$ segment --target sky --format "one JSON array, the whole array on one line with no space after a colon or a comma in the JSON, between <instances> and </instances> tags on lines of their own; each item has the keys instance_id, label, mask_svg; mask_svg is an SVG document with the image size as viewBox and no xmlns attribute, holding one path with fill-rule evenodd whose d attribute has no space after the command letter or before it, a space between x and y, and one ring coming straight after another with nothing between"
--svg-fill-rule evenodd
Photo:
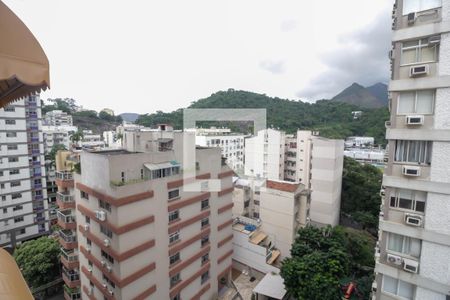
<instances>
[{"instance_id":1,"label":"sky","mask_svg":"<svg viewBox=\"0 0 450 300\"><path fill-rule=\"evenodd\" d=\"M218 91L230 89L245 90L288 99L310 101L332 97L354 82L367 86L379 82L387 83L389 74L388 52L390 48L392 0L316 0L312 1L290 0L171 0L2 0L23 20L41 44L50 62L51 89L41 94L41 98L73 98L83 107L96 110L111 108L118 114L123 112L150 113L160 110L167 112L188 106L191 102L206 97Z\"/></svg>"}]
</instances>

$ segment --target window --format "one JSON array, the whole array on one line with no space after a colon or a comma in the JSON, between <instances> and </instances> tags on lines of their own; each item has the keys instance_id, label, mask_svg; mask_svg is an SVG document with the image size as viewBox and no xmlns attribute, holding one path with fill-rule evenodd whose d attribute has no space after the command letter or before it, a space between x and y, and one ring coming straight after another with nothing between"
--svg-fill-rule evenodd
<instances>
[{"instance_id":1,"label":"window","mask_svg":"<svg viewBox=\"0 0 450 300\"><path fill-rule=\"evenodd\" d=\"M102 225L100 225L100 230L102 233L110 238L112 238L112 231L104 226Z\"/></svg>"},{"instance_id":2,"label":"window","mask_svg":"<svg viewBox=\"0 0 450 300\"><path fill-rule=\"evenodd\" d=\"M6 135L6 137L10 138L17 137L17 133L15 132L7 132Z\"/></svg>"},{"instance_id":3,"label":"window","mask_svg":"<svg viewBox=\"0 0 450 300\"><path fill-rule=\"evenodd\" d=\"M171 298L171 300L181 300L180 294L177 294L177 295Z\"/></svg>"},{"instance_id":4,"label":"window","mask_svg":"<svg viewBox=\"0 0 450 300\"><path fill-rule=\"evenodd\" d=\"M201 239L201 247L202 247L207 244L209 243L209 236L203 236Z\"/></svg>"},{"instance_id":5,"label":"window","mask_svg":"<svg viewBox=\"0 0 450 300\"><path fill-rule=\"evenodd\" d=\"M12 145L7 145L7 150L18 150L18 146L14 144Z\"/></svg>"},{"instance_id":6,"label":"window","mask_svg":"<svg viewBox=\"0 0 450 300\"><path fill-rule=\"evenodd\" d=\"M419 191L407 190L399 189L391 195L390 202L390 207L395 208L405 209L414 211L424 213L425 208L426 192Z\"/></svg>"},{"instance_id":7,"label":"window","mask_svg":"<svg viewBox=\"0 0 450 300\"><path fill-rule=\"evenodd\" d=\"M178 198L179 196L179 189L177 189L175 190L169 191L168 193L168 197L169 201L171 199Z\"/></svg>"},{"instance_id":8,"label":"window","mask_svg":"<svg viewBox=\"0 0 450 300\"><path fill-rule=\"evenodd\" d=\"M406 15L412 12L417 12L427 10L429 9L441 7L441 1L443 0L406 0L404 1L403 2L403 15Z\"/></svg>"},{"instance_id":9,"label":"window","mask_svg":"<svg viewBox=\"0 0 450 300\"><path fill-rule=\"evenodd\" d=\"M408 92L404 92L400 93L398 100L398 108L397 113L398 115L409 114L415 114L413 113L422 114L433 114L434 109L434 105L435 91L433 90L424 90L422 91Z\"/></svg>"},{"instance_id":10,"label":"window","mask_svg":"<svg viewBox=\"0 0 450 300\"><path fill-rule=\"evenodd\" d=\"M9 163L14 162L18 162L19 160L19 158L17 157L9 157L8 160L8 162L11 162Z\"/></svg>"},{"instance_id":11,"label":"window","mask_svg":"<svg viewBox=\"0 0 450 300\"><path fill-rule=\"evenodd\" d=\"M401 63L402 65L418 63L433 62L437 61L438 57L438 45L430 46L428 44L428 38L412 41L404 42L402 45Z\"/></svg>"},{"instance_id":12,"label":"window","mask_svg":"<svg viewBox=\"0 0 450 300\"><path fill-rule=\"evenodd\" d=\"M6 121L5 119L5 124L8 125L15 125L16 124L16 120L7 119Z\"/></svg>"},{"instance_id":13,"label":"window","mask_svg":"<svg viewBox=\"0 0 450 300\"><path fill-rule=\"evenodd\" d=\"M177 273L177 274L171 277L170 280L170 286L171 288L177 284L177 283L181 281L180 274L181 273Z\"/></svg>"},{"instance_id":14,"label":"window","mask_svg":"<svg viewBox=\"0 0 450 300\"><path fill-rule=\"evenodd\" d=\"M85 222L86 224L90 224L90 217L86 216L85 217Z\"/></svg>"},{"instance_id":15,"label":"window","mask_svg":"<svg viewBox=\"0 0 450 300\"><path fill-rule=\"evenodd\" d=\"M177 253L171 256L170 255L169 262L170 260L170 265L171 265L179 261L180 259L180 254L178 251Z\"/></svg>"},{"instance_id":16,"label":"window","mask_svg":"<svg viewBox=\"0 0 450 300\"><path fill-rule=\"evenodd\" d=\"M205 226L209 225L209 218L205 218L201 220L201 228L205 227Z\"/></svg>"},{"instance_id":17,"label":"window","mask_svg":"<svg viewBox=\"0 0 450 300\"><path fill-rule=\"evenodd\" d=\"M22 221L24 221L24 217L22 216L20 217L18 217L14 218L14 223L24 222Z\"/></svg>"},{"instance_id":18,"label":"window","mask_svg":"<svg viewBox=\"0 0 450 300\"><path fill-rule=\"evenodd\" d=\"M26 229L24 228L17 230L16 233L17 235L24 234L26 233Z\"/></svg>"},{"instance_id":19,"label":"window","mask_svg":"<svg viewBox=\"0 0 450 300\"><path fill-rule=\"evenodd\" d=\"M11 183L10 181L10 186L13 187L21 186L21 181L12 181Z\"/></svg>"},{"instance_id":20,"label":"window","mask_svg":"<svg viewBox=\"0 0 450 300\"><path fill-rule=\"evenodd\" d=\"M413 299L414 293L414 287L413 285L395 278L390 277L386 275L383 275L383 284L382 282L383 292L384 292L398 296L407 299Z\"/></svg>"},{"instance_id":21,"label":"window","mask_svg":"<svg viewBox=\"0 0 450 300\"><path fill-rule=\"evenodd\" d=\"M175 243L174 242L179 240L179 231L177 231L169 235L169 244Z\"/></svg>"},{"instance_id":22,"label":"window","mask_svg":"<svg viewBox=\"0 0 450 300\"><path fill-rule=\"evenodd\" d=\"M206 200L202 200L201 203L201 210L203 210L209 208L209 199L204 199Z\"/></svg>"},{"instance_id":23,"label":"window","mask_svg":"<svg viewBox=\"0 0 450 300\"><path fill-rule=\"evenodd\" d=\"M177 210L169 212L169 222L172 222L178 219L179 219L179 210Z\"/></svg>"},{"instance_id":24,"label":"window","mask_svg":"<svg viewBox=\"0 0 450 300\"><path fill-rule=\"evenodd\" d=\"M209 278L209 271L207 271L201 275L201 284L204 284Z\"/></svg>"},{"instance_id":25,"label":"window","mask_svg":"<svg viewBox=\"0 0 450 300\"><path fill-rule=\"evenodd\" d=\"M141 179L144 179L144 170L142 169L141 168L140 173Z\"/></svg>"},{"instance_id":26,"label":"window","mask_svg":"<svg viewBox=\"0 0 450 300\"><path fill-rule=\"evenodd\" d=\"M23 208L23 206L22 205L18 205L14 207L13 206L13 211L22 210Z\"/></svg>"},{"instance_id":27,"label":"window","mask_svg":"<svg viewBox=\"0 0 450 300\"><path fill-rule=\"evenodd\" d=\"M113 281L108 278L104 273L103 276L103 281L108 283L112 288L115 288L115 285Z\"/></svg>"},{"instance_id":28,"label":"window","mask_svg":"<svg viewBox=\"0 0 450 300\"><path fill-rule=\"evenodd\" d=\"M259 213L255 212L253 214L254 219L255 218L259 218Z\"/></svg>"},{"instance_id":29,"label":"window","mask_svg":"<svg viewBox=\"0 0 450 300\"><path fill-rule=\"evenodd\" d=\"M102 250L101 249L101 254L102 258L104 258L108 260L109 262L113 264L114 262L114 258L109 255L109 254Z\"/></svg>"},{"instance_id":30,"label":"window","mask_svg":"<svg viewBox=\"0 0 450 300\"><path fill-rule=\"evenodd\" d=\"M98 201L99 203L99 207L104 209L110 212L111 212L111 205L108 203L104 201L99 199Z\"/></svg>"},{"instance_id":31,"label":"window","mask_svg":"<svg viewBox=\"0 0 450 300\"><path fill-rule=\"evenodd\" d=\"M8 106L4 108L4 111L7 112L14 112L15 111L15 107L11 106Z\"/></svg>"},{"instance_id":32,"label":"window","mask_svg":"<svg viewBox=\"0 0 450 300\"><path fill-rule=\"evenodd\" d=\"M5 215L8 211L8 209L7 208L3 208L3 212Z\"/></svg>"},{"instance_id":33,"label":"window","mask_svg":"<svg viewBox=\"0 0 450 300\"><path fill-rule=\"evenodd\" d=\"M245 208L249 207L250 201L250 200L246 201L244 203L244 208Z\"/></svg>"},{"instance_id":34,"label":"window","mask_svg":"<svg viewBox=\"0 0 450 300\"><path fill-rule=\"evenodd\" d=\"M88 238L86 238L86 243L88 246L92 246L92 241Z\"/></svg>"},{"instance_id":35,"label":"window","mask_svg":"<svg viewBox=\"0 0 450 300\"><path fill-rule=\"evenodd\" d=\"M208 262L209 260L209 253L207 253L201 257L201 263L202 265Z\"/></svg>"},{"instance_id":36,"label":"window","mask_svg":"<svg viewBox=\"0 0 450 300\"><path fill-rule=\"evenodd\" d=\"M392 233L389 233L388 238L388 242L387 249L395 252L412 256L417 258L420 256L421 246L421 241L418 239L412 238L405 236Z\"/></svg>"},{"instance_id":37,"label":"window","mask_svg":"<svg viewBox=\"0 0 450 300\"><path fill-rule=\"evenodd\" d=\"M20 170L18 169L13 169L9 171L9 174L12 175L19 174L20 172Z\"/></svg>"},{"instance_id":38,"label":"window","mask_svg":"<svg viewBox=\"0 0 450 300\"><path fill-rule=\"evenodd\" d=\"M22 198L22 194L20 193L15 193L11 194L11 198L14 199L12 200Z\"/></svg>"},{"instance_id":39,"label":"window","mask_svg":"<svg viewBox=\"0 0 450 300\"><path fill-rule=\"evenodd\" d=\"M124 183L125 181L125 172L121 172L121 182Z\"/></svg>"},{"instance_id":40,"label":"window","mask_svg":"<svg viewBox=\"0 0 450 300\"><path fill-rule=\"evenodd\" d=\"M258 200L254 200L254 204L256 205L260 205L260 201Z\"/></svg>"},{"instance_id":41,"label":"window","mask_svg":"<svg viewBox=\"0 0 450 300\"><path fill-rule=\"evenodd\" d=\"M83 199L89 200L89 196L86 192L82 191L80 191L80 197Z\"/></svg>"},{"instance_id":42,"label":"window","mask_svg":"<svg viewBox=\"0 0 450 300\"><path fill-rule=\"evenodd\" d=\"M401 140L397 140L396 143L395 157L394 158L396 162L420 163L431 164L431 156L432 142L428 141L423 141Z\"/></svg>"}]
</instances>

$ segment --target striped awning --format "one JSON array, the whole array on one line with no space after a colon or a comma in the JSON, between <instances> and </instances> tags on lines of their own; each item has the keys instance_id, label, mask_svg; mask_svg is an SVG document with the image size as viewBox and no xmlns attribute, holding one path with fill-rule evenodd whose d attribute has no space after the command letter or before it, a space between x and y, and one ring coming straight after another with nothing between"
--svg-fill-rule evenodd
<instances>
[{"instance_id":1,"label":"striped awning","mask_svg":"<svg viewBox=\"0 0 450 300\"><path fill-rule=\"evenodd\" d=\"M49 63L45 53L34 36L23 22L0 0L0 108L17 99L39 92L48 88L50 83L49 76Z\"/></svg>"}]
</instances>

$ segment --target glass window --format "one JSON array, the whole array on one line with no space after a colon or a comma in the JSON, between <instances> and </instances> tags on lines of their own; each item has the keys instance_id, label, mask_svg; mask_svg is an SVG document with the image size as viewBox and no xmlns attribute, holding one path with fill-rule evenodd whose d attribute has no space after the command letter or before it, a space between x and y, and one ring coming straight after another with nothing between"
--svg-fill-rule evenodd
<instances>
[{"instance_id":1,"label":"glass window","mask_svg":"<svg viewBox=\"0 0 450 300\"><path fill-rule=\"evenodd\" d=\"M202 247L207 244L209 243L209 236L205 236L201 238L201 247Z\"/></svg>"},{"instance_id":2,"label":"glass window","mask_svg":"<svg viewBox=\"0 0 450 300\"><path fill-rule=\"evenodd\" d=\"M397 112L399 115L404 114L416 113L421 114L433 114L434 110L434 106L435 90L422 90L424 91L410 92L406 92L400 93L398 100L398 110Z\"/></svg>"},{"instance_id":3,"label":"glass window","mask_svg":"<svg viewBox=\"0 0 450 300\"><path fill-rule=\"evenodd\" d=\"M100 231L104 234L110 238L112 238L113 234L111 230L106 227L102 225L100 225Z\"/></svg>"},{"instance_id":4,"label":"glass window","mask_svg":"<svg viewBox=\"0 0 450 300\"><path fill-rule=\"evenodd\" d=\"M169 222L175 221L175 220L179 219L179 210L177 210L169 212Z\"/></svg>"},{"instance_id":5,"label":"glass window","mask_svg":"<svg viewBox=\"0 0 450 300\"><path fill-rule=\"evenodd\" d=\"M394 158L396 162L422 163L429 164L431 163L431 154L432 142L428 141L421 141L401 140L397 140L396 143L395 157Z\"/></svg>"},{"instance_id":6,"label":"glass window","mask_svg":"<svg viewBox=\"0 0 450 300\"><path fill-rule=\"evenodd\" d=\"M395 191L391 197L390 204L391 207L396 208L406 209L414 211L423 213L425 209L425 205L426 197L427 196L426 192L409 190L397 189L399 190Z\"/></svg>"},{"instance_id":7,"label":"glass window","mask_svg":"<svg viewBox=\"0 0 450 300\"><path fill-rule=\"evenodd\" d=\"M169 200L171 199L178 198L179 196L179 189L175 189L177 190L173 190L168 192L168 196Z\"/></svg>"},{"instance_id":8,"label":"glass window","mask_svg":"<svg viewBox=\"0 0 450 300\"><path fill-rule=\"evenodd\" d=\"M17 137L17 133L15 132L8 132L7 131L6 136L10 138L15 137Z\"/></svg>"},{"instance_id":9,"label":"glass window","mask_svg":"<svg viewBox=\"0 0 450 300\"><path fill-rule=\"evenodd\" d=\"M201 284L205 283L209 278L209 271L207 271L201 275Z\"/></svg>"},{"instance_id":10,"label":"glass window","mask_svg":"<svg viewBox=\"0 0 450 300\"><path fill-rule=\"evenodd\" d=\"M409 64L429 62L436 62L438 59L438 45L428 45L428 38L418 40L405 42L402 45L401 65Z\"/></svg>"},{"instance_id":11,"label":"glass window","mask_svg":"<svg viewBox=\"0 0 450 300\"><path fill-rule=\"evenodd\" d=\"M406 299L413 299L414 293L414 286L411 284L398 279L396 279L386 275L383 275L383 284L382 284L384 292L388 293L405 298Z\"/></svg>"},{"instance_id":12,"label":"glass window","mask_svg":"<svg viewBox=\"0 0 450 300\"><path fill-rule=\"evenodd\" d=\"M204 199L206 200L202 200L201 203L201 210L203 210L209 208L209 199Z\"/></svg>"},{"instance_id":13,"label":"glass window","mask_svg":"<svg viewBox=\"0 0 450 300\"><path fill-rule=\"evenodd\" d=\"M110 212L111 212L111 205L108 203L104 201L99 199L98 202L99 207L104 209Z\"/></svg>"},{"instance_id":14,"label":"glass window","mask_svg":"<svg viewBox=\"0 0 450 300\"><path fill-rule=\"evenodd\" d=\"M388 250L412 256L417 258L420 256L421 246L421 241L418 239L408 237L392 233L388 233L388 244L387 248Z\"/></svg>"},{"instance_id":15,"label":"glass window","mask_svg":"<svg viewBox=\"0 0 450 300\"><path fill-rule=\"evenodd\" d=\"M209 218L205 218L201 220L201 226L202 228L208 225L209 225Z\"/></svg>"},{"instance_id":16,"label":"glass window","mask_svg":"<svg viewBox=\"0 0 450 300\"><path fill-rule=\"evenodd\" d=\"M179 231L177 231L169 235L169 242L170 244L178 240L179 240Z\"/></svg>"},{"instance_id":17,"label":"glass window","mask_svg":"<svg viewBox=\"0 0 450 300\"><path fill-rule=\"evenodd\" d=\"M403 3L403 15L406 15L412 12L418 12L434 8L437 8L442 6L441 1L443 0L404 0Z\"/></svg>"},{"instance_id":18,"label":"glass window","mask_svg":"<svg viewBox=\"0 0 450 300\"><path fill-rule=\"evenodd\" d=\"M172 287L176 285L181 279L180 277L180 273L177 273L177 274L171 277L170 280L170 287Z\"/></svg>"},{"instance_id":19,"label":"glass window","mask_svg":"<svg viewBox=\"0 0 450 300\"><path fill-rule=\"evenodd\" d=\"M170 255L169 262L170 260L170 265L171 265L179 261L180 259L180 254L178 251L177 253L171 256Z\"/></svg>"}]
</instances>

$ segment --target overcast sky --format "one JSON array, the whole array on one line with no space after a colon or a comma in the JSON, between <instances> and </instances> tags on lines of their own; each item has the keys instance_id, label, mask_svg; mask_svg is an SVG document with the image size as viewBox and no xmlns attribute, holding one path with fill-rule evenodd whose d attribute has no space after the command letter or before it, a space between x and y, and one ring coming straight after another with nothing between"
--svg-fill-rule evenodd
<instances>
[{"instance_id":1,"label":"overcast sky","mask_svg":"<svg viewBox=\"0 0 450 300\"><path fill-rule=\"evenodd\" d=\"M21 18L39 40L49 59L51 68L51 90L43 93L40 98L71 97L84 107L99 110L108 106L118 113L126 112L149 113L159 110L168 111L188 106L191 101L206 97L217 91L231 88L252 91L278 97L311 101L332 96L354 82L370 85L379 81L387 82L389 70L387 55L390 45L390 32L392 0L316 0L312 1L258 0L163 0L2 0Z\"/></svg>"}]
</instances>

